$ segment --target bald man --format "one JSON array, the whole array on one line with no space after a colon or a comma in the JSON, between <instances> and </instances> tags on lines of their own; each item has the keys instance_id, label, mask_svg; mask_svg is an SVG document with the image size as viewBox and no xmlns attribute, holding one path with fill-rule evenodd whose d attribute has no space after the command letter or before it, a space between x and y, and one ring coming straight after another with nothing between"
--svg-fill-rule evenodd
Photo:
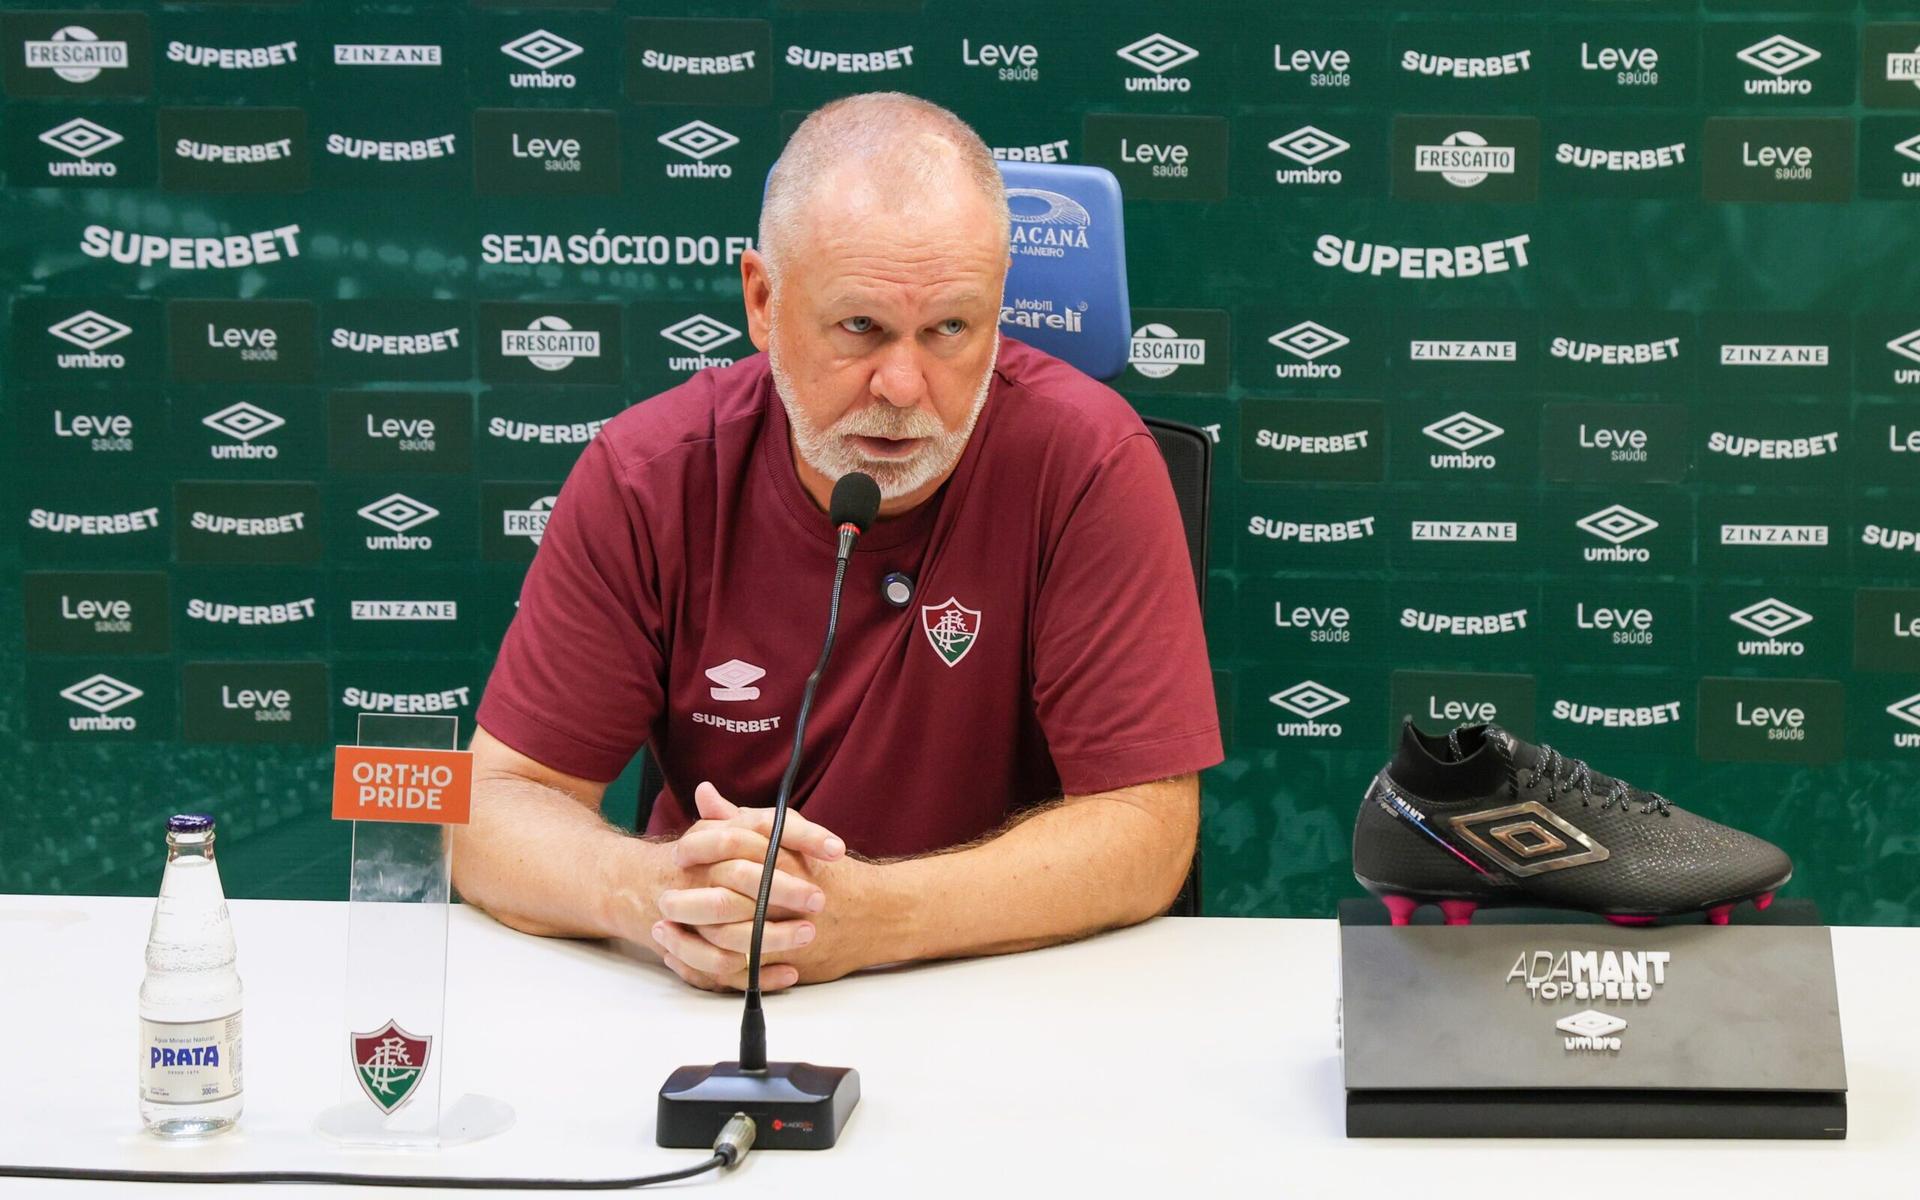
<instances>
[{"instance_id":1,"label":"bald man","mask_svg":"<svg viewBox=\"0 0 1920 1200\"><path fill-rule=\"evenodd\" d=\"M537 935L623 937L648 948L690 985L740 989L775 787L791 752L792 720L826 626L835 536L825 510L836 479L861 470L881 485L880 519L861 540L848 571L836 647L810 716L765 937L765 988L826 980L875 964L1024 950L1147 919L1166 910L1187 875L1198 826L1198 772L1223 757L1195 588L1170 479L1151 436L1123 398L1059 361L997 333L1010 246L1007 202L993 158L976 133L947 110L902 94L868 94L830 103L800 125L770 175L756 250L742 257L743 300L756 355L698 376L617 416L585 450L560 493L478 712L473 823L456 831L455 882L463 896L511 926ZM598 812L607 785L645 745L666 779L643 838L606 823ZM886 599L881 581L898 572L915 582L905 607Z\"/></svg>"}]
</instances>

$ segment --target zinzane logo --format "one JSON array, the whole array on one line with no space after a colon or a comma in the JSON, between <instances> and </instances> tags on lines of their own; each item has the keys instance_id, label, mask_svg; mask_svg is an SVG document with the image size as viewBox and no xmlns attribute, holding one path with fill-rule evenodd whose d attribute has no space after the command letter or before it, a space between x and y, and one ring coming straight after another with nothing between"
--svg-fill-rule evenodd
<instances>
[{"instance_id":1,"label":"zinzane logo","mask_svg":"<svg viewBox=\"0 0 1920 1200\"><path fill-rule=\"evenodd\" d=\"M437 44L335 44L333 59L336 66L442 66L442 48Z\"/></svg>"},{"instance_id":2,"label":"zinzane logo","mask_svg":"<svg viewBox=\"0 0 1920 1200\"><path fill-rule=\"evenodd\" d=\"M733 168L727 163L711 163L706 160L737 145L740 139L727 131L697 118L658 137L656 142L692 161L665 163L664 171L667 178L726 179L732 176Z\"/></svg>"},{"instance_id":3,"label":"zinzane logo","mask_svg":"<svg viewBox=\"0 0 1920 1200\"><path fill-rule=\"evenodd\" d=\"M220 702L223 709L250 714L253 721L261 723L291 723L294 719L293 696L287 688L236 688L229 684L221 684Z\"/></svg>"},{"instance_id":4,"label":"zinzane logo","mask_svg":"<svg viewBox=\"0 0 1920 1200\"><path fill-rule=\"evenodd\" d=\"M551 69L584 53L583 47L541 28L503 44L499 49L509 57L536 69L532 72L510 72L507 85L517 89L572 89L577 87L577 79L572 73L555 73Z\"/></svg>"},{"instance_id":5,"label":"zinzane logo","mask_svg":"<svg viewBox=\"0 0 1920 1200\"><path fill-rule=\"evenodd\" d=\"M130 715L113 716L113 711L143 697L144 691L102 672L77 682L62 690L59 695L70 702L92 712L93 716L68 716L68 729L75 732L106 731L128 732L137 729L137 718Z\"/></svg>"},{"instance_id":6,"label":"zinzane logo","mask_svg":"<svg viewBox=\"0 0 1920 1200\"><path fill-rule=\"evenodd\" d=\"M128 44L120 40L102 40L92 31L83 25L69 25L56 30L48 40L29 40L22 43L26 68L51 70L57 78L70 83L87 83L98 77L102 70L126 69L130 64Z\"/></svg>"},{"instance_id":7,"label":"zinzane logo","mask_svg":"<svg viewBox=\"0 0 1920 1200\"><path fill-rule=\"evenodd\" d=\"M47 328L49 333L81 349L82 354L60 353L55 356L56 365L63 370L124 369L127 365L125 356L119 353L99 353L103 348L129 335L133 329L123 323L89 309L64 319Z\"/></svg>"},{"instance_id":8,"label":"zinzane logo","mask_svg":"<svg viewBox=\"0 0 1920 1200\"><path fill-rule=\"evenodd\" d=\"M1450 454L1434 453L1429 455L1429 465L1434 469L1473 470L1490 469L1497 466L1497 455L1471 453L1477 448L1502 436L1506 430L1492 422L1463 410L1423 427L1424 435L1456 451Z\"/></svg>"},{"instance_id":9,"label":"zinzane logo","mask_svg":"<svg viewBox=\"0 0 1920 1200\"><path fill-rule=\"evenodd\" d=\"M1170 76L1166 73L1199 57L1197 50L1166 35L1156 32L1117 50L1116 55L1124 61L1149 73L1143 76L1126 76L1121 83L1127 92L1186 92L1192 89L1192 80L1184 76Z\"/></svg>"},{"instance_id":10,"label":"zinzane logo","mask_svg":"<svg viewBox=\"0 0 1920 1200\"><path fill-rule=\"evenodd\" d=\"M1737 653L1745 657L1800 656L1805 653L1805 645L1802 641L1784 639L1784 635L1811 623L1814 616L1778 599L1771 597L1728 614L1733 623L1762 636L1762 640L1741 640L1736 645Z\"/></svg>"},{"instance_id":11,"label":"zinzane logo","mask_svg":"<svg viewBox=\"0 0 1920 1200\"><path fill-rule=\"evenodd\" d=\"M1812 81L1805 79L1790 79L1786 77L1822 58L1821 52L1784 35L1777 34L1737 52L1737 58L1767 74L1772 78L1744 80L1743 89L1747 95L1810 95L1813 89Z\"/></svg>"},{"instance_id":12,"label":"zinzane logo","mask_svg":"<svg viewBox=\"0 0 1920 1200\"><path fill-rule=\"evenodd\" d=\"M1030 257L1063 258L1070 252L1087 249L1092 220L1090 212L1076 200L1061 193L1038 188L1015 187L1006 189L1010 218L1011 253Z\"/></svg>"},{"instance_id":13,"label":"zinzane logo","mask_svg":"<svg viewBox=\"0 0 1920 1200\"><path fill-rule=\"evenodd\" d=\"M97 154L121 144L125 138L116 131L84 117L77 117L38 134L38 140L69 156L73 161L49 161L46 166L49 178L110 178L117 175L117 164L110 161L89 161Z\"/></svg>"}]
</instances>

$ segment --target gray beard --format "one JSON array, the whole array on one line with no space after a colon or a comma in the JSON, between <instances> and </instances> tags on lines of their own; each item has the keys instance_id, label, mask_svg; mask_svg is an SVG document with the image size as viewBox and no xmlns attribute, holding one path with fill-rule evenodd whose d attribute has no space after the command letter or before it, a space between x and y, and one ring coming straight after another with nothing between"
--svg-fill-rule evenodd
<instances>
[{"instance_id":1,"label":"gray beard","mask_svg":"<svg viewBox=\"0 0 1920 1200\"><path fill-rule=\"evenodd\" d=\"M966 420L960 430L947 431L934 416L921 410L900 411L882 401L848 413L828 428L815 425L797 403L797 390L779 358L776 333L770 324L768 340L769 365L776 392L787 413L795 447L802 461L817 472L834 482L851 472L865 472L878 483L883 500L909 495L950 471L965 449L990 390L998 349L996 330L993 356L983 373ZM906 459L877 459L863 454L848 438L855 436L928 439L926 444Z\"/></svg>"}]
</instances>

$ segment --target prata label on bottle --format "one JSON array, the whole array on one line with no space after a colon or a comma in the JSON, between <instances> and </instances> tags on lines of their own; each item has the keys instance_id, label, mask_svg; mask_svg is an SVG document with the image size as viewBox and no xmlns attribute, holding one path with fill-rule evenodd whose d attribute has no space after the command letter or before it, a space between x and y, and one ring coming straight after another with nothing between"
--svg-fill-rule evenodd
<instances>
[{"instance_id":1,"label":"prata label on bottle","mask_svg":"<svg viewBox=\"0 0 1920 1200\"><path fill-rule=\"evenodd\" d=\"M167 1022L141 1018L142 1040L140 1070L142 1099L161 1104L205 1104L237 1096L242 1088L241 1059L241 1014L237 1011L226 1016L200 1022Z\"/></svg>"}]
</instances>

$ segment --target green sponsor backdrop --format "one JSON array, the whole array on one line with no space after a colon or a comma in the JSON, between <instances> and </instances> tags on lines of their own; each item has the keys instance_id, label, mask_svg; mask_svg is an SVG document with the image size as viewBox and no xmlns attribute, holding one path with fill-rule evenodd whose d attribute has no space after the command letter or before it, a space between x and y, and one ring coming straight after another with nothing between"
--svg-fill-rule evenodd
<instances>
[{"instance_id":1,"label":"green sponsor backdrop","mask_svg":"<svg viewBox=\"0 0 1920 1200\"><path fill-rule=\"evenodd\" d=\"M166 812L216 811L234 894L337 898L348 836L326 818L329 753L363 710L472 714L559 481L602 422L689 374L748 354L736 283L766 168L805 109L854 90L911 89L954 106L1005 159L1106 165L1126 190L1135 348L1119 388L1142 410L1199 424L1218 441L1208 625L1229 759L1205 778L1203 909L1213 914L1322 915L1347 894L1352 812L1405 713L1434 726L1489 717L1785 844L1799 863L1794 887L1844 922L1920 922L1920 72L1920 1L1219 3L614 0L442 3L0 5L0 271L6 498L0 560L0 801L8 818L0 890L151 893ZM633 773L611 791L610 816L632 819Z\"/></svg>"}]
</instances>

